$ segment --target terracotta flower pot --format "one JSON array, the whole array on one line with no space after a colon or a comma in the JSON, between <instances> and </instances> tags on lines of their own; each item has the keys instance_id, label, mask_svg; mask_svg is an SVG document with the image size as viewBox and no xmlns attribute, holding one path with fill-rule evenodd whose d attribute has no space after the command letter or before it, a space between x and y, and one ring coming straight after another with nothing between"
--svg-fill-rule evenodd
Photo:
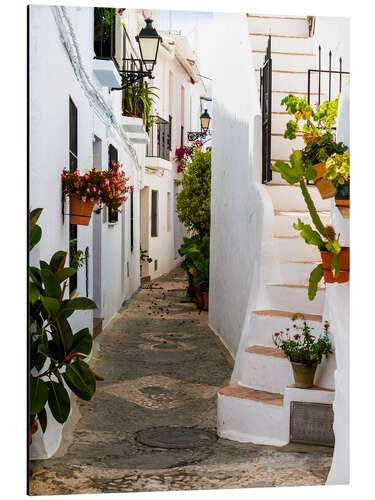
<instances>
[{"instance_id":1,"label":"terracotta flower pot","mask_svg":"<svg viewBox=\"0 0 375 500\"><path fill-rule=\"evenodd\" d=\"M291 362L296 387L304 389L312 387L314 383L314 379L316 370L318 364L317 362L310 364L295 362Z\"/></svg>"},{"instance_id":2,"label":"terracotta flower pot","mask_svg":"<svg viewBox=\"0 0 375 500\"><path fill-rule=\"evenodd\" d=\"M94 205L94 202L89 201L83 202L83 201L73 197L70 197L70 224L85 225L85 226L89 225Z\"/></svg>"},{"instance_id":3,"label":"terracotta flower pot","mask_svg":"<svg viewBox=\"0 0 375 500\"><path fill-rule=\"evenodd\" d=\"M349 281L350 259L350 247L343 247L339 253L340 267L339 275L336 277L333 276L333 273L331 268L332 264L333 254L330 252L321 250L321 254L322 262L324 277L326 283L331 283L336 282L341 283Z\"/></svg>"},{"instance_id":4,"label":"terracotta flower pot","mask_svg":"<svg viewBox=\"0 0 375 500\"><path fill-rule=\"evenodd\" d=\"M316 169L317 173L316 177L314 178L314 182L320 193L322 199L326 199L335 196L336 192L336 189L331 182L322 177L326 170L326 166L325 162L321 162L312 166Z\"/></svg>"},{"instance_id":5,"label":"terracotta flower pot","mask_svg":"<svg viewBox=\"0 0 375 500\"><path fill-rule=\"evenodd\" d=\"M205 311L209 310L208 309L208 305L209 295L208 291L202 291L201 296L202 294L202 309Z\"/></svg>"},{"instance_id":6,"label":"terracotta flower pot","mask_svg":"<svg viewBox=\"0 0 375 500\"><path fill-rule=\"evenodd\" d=\"M35 420L31 426L30 425L29 434L29 440L30 444L32 442L32 438L33 434L37 432L38 428L38 422L36 421Z\"/></svg>"},{"instance_id":7,"label":"terracotta flower pot","mask_svg":"<svg viewBox=\"0 0 375 500\"><path fill-rule=\"evenodd\" d=\"M203 309L203 298L202 293L201 291L197 291L195 297L195 301L198 309Z\"/></svg>"},{"instance_id":8,"label":"terracotta flower pot","mask_svg":"<svg viewBox=\"0 0 375 500\"><path fill-rule=\"evenodd\" d=\"M349 183L338 187L337 192L336 190L335 202L336 206L339 210L344 218L349 218L350 216L350 187Z\"/></svg>"}]
</instances>

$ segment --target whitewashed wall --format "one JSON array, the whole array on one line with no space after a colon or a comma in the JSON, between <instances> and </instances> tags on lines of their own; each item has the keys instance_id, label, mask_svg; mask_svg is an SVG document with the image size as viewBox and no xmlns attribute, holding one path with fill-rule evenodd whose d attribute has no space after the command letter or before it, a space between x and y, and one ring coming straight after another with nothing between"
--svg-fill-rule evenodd
<instances>
[{"instance_id":1,"label":"whitewashed wall","mask_svg":"<svg viewBox=\"0 0 375 500\"><path fill-rule=\"evenodd\" d=\"M40 207L44 209L39 221L43 231L43 238L31 255L31 264L37 264L40 258L48 261L56 250L69 250L69 216L62 217L61 184L61 173L64 167L69 169L69 95L78 109L78 168L82 171L96 165L106 169L108 164L108 146L111 142L118 150L119 160L124 166L130 184L136 187L134 195L134 251L130 252L130 204L128 203L117 224L108 224L104 215L93 215L89 226L78 226L78 249L89 248L88 276L88 297L94 297L93 280L100 268L101 289L96 291L101 303L101 313L104 327L117 312L123 301L139 287L139 198L144 160L144 146L133 146L121 130L119 123L121 115L121 92L111 93L100 85L93 72L93 8L69 7L30 6L30 209ZM55 452L60 443L62 427L50 418L46 434L42 437L39 431L34 437L30 458L47 458ZM93 331L93 311L78 311L71 317L73 332L85 327ZM80 296L86 296L86 271L84 266L78 273L78 292ZM102 140L101 166L93 154L94 136ZM102 255L93 275L93 257L98 254ZM100 228L96 233L96 247L93 246L93 227ZM64 212L68 214L69 208L66 202Z\"/></svg>"},{"instance_id":2,"label":"whitewashed wall","mask_svg":"<svg viewBox=\"0 0 375 500\"><path fill-rule=\"evenodd\" d=\"M234 358L251 311L255 305L269 257L272 253L272 203L261 181L261 125L259 103L245 15L215 13L213 27L215 42L213 57L218 58L214 65L213 106L212 128L213 132L212 180L210 264L210 295L209 324L222 340Z\"/></svg>"}]
</instances>

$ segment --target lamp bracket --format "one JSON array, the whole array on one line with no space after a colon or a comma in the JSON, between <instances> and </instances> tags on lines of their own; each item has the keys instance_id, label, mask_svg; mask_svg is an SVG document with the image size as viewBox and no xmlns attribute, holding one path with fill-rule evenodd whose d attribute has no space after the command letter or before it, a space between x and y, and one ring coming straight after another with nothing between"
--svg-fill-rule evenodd
<instances>
[{"instance_id":1,"label":"lamp bracket","mask_svg":"<svg viewBox=\"0 0 375 500\"><path fill-rule=\"evenodd\" d=\"M187 138L189 142L195 141L200 138L204 138L208 135L211 135L210 131L206 130L208 131L194 132L188 132L187 134Z\"/></svg>"}]
</instances>

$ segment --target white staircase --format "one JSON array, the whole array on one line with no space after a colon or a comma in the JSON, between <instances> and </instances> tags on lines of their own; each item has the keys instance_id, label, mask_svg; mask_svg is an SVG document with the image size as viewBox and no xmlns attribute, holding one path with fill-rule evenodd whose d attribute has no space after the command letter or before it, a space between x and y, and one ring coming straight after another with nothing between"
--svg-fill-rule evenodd
<instances>
[{"instance_id":1,"label":"white staircase","mask_svg":"<svg viewBox=\"0 0 375 500\"><path fill-rule=\"evenodd\" d=\"M297 389L293 387L294 380L290 363L272 343L272 334L283 329L292 327L292 317L297 312L302 313L318 335L323 332L322 317L325 289L319 288L314 302L309 300L307 290L308 281L311 270L320 262L320 254L316 247L307 245L292 226L299 218L306 223L312 223L299 186L290 186L277 174L273 173L273 180L266 186L274 206L273 237L274 256L280 271L275 281L266 285L266 309L252 311L247 331L247 338L241 345L237 354L232 383L218 392L218 435L233 440L281 446L289 442L290 401L332 402L334 394L331 387L315 387L309 390ZM293 17L259 16L248 16L248 21L255 66L259 68L263 64L268 35L272 35L273 84L272 143L272 160L287 160L293 149L303 148L302 138L291 141L282 137L288 117L280 105L281 98L291 93L305 95L307 87L307 69L315 67L315 57L312 53L312 39L308 37L308 18ZM307 186L324 223L328 224L330 220L330 200L322 200L315 186ZM257 77L259 85L259 72L256 68Z\"/></svg>"}]
</instances>

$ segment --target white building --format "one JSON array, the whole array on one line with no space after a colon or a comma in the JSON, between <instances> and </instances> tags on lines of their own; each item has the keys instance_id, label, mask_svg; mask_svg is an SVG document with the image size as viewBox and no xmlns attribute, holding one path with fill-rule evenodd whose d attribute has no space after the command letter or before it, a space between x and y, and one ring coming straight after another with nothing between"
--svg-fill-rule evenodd
<instances>
[{"instance_id":1,"label":"white building","mask_svg":"<svg viewBox=\"0 0 375 500\"><path fill-rule=\"evenodd\" d=\"M272 77L272 98L271 161L288 160L292 149L301 149L301 138L291 142L282 137L288 117L279 102L288 94L306 95L308 69L318 68L318 46L322 46L322 69L328 69L327 50L332 49L333 70L339 70L339 57L342 57L342 71L349 71L348 20L289 16L214 14L216 60L213 89L213 132L209 324L227 347L235 361L231 384L218 392L218 432L220 436L239 441L281 446L289 442L291 401L334 404L334 427L336 443L333 467L329 479L329 483L347 483L349 478L348 459L348 387L349 283L322 285L312 303L307 297L307 287L310 271L321 259L315 247L306 244L292 226L298 217L310 220L299 186L290 186L276 173L263 184L262 159L262 117L259 101L259 68L263 64L267 42L271 33ZM321 389L309 390L290 387L294 381L289 361L276 356L272 340L273 333L289 326L294 312L304 313L317 334L322 332L322 319L330 321L335 355L318 367L315 383ZM349 246L349 220L341 217L332 200L322 200L315 186L308 186L309 191L325 224L331 223L341 235L340 244ZM348 138L348 106L340 105L338 135L344 140ZM318 83L316 78L311 83L312 105L317 101ZM341 99L347 101L347 80L343 74ZM326 81L321 80L322 101L329 99ZM337 79L330 98L336 98L337 92ZM227 78L228 74L237 78Z\"/></svg>"},{"instance_id":2,"label":"white building","mask_svg":"<svg viewBox=\"0 0 375 500\"><path fill-rule=\"evenodd\" d=\"M187 131L200 131L201 99L206 93L186 37L161 31L163 42L160 47L157 66L154 72L155 79L150 82L156 87L159 98L154 101L153 114L158 118L150 133L150 141L146 150L144 187L141 193L141 248L153 259L151 263L142 262L142 276L145 280L155 278L168 271L180 261L178 250L186 233L184 226L179 222L175 209L175 199L178 189L174 181L182 176L177 171L175 159L175 149L188 144Z\"/></svg>"},{"instance_id":3,"label":"white building","mask_svg":"<svg viewBox=\"0 0 375 500\"><path fill-rule=\"evenodd\" d=\"M144 25L144 17L137 10L119 12L109 8L111 19L111 31L107 40L103 39L97 9L89 7L33 6L29 8L30 46L30 100L29 115L30 137L29 161L30 173L30 208L43 207L43 212L39 220L44 235L30 256L31 264L38 263L40 259L48 261L56 250L69 250L71 239L77 240L76 246L87 253L86 263L78 272L76 280L71 279L69 294L92 297L98 306L97 310L76 312L72 318L73 332L87 326L94 335L109 323L121 306L140 287L140 192L143 186L145 149L148 139L141 119L122 116L122 92L110 90L121 85L120 69L124 57L139 58L134 37ZM129 198L122 213L114 217L106 207L100 214L93 213L89 226L70 225L69 219L69 203L62 200L61 173L64 168L72 170L78 168L81 172L94 166L106 170L112 160L119 160L135 190ZM58 447L61 437L61 426L50 417L46 433L43 437L40 431L34 436L31 451L32 459L50 457Z\"/></svg>"}]
</instances>

